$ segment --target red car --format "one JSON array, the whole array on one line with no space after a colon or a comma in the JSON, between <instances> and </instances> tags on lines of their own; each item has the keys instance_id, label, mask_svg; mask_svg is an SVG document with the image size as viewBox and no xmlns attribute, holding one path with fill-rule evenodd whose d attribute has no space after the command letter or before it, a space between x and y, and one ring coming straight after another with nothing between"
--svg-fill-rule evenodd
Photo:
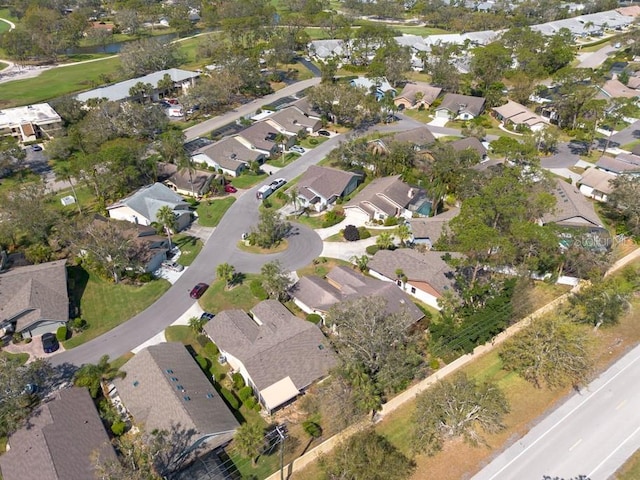
<instances>
[{"instance_id":1,"label":"red car","mask_svg":"<svg viewBox=\"0 0 640 480\"><path fill-rule=\"evenodd\" d=\"M203 283L199 283L191 290L190 295L190 297L194 299L199 299L209 287L207 284Z\"/></svg>"},{"instance_id":2,"label":"red car","mask_svg":"<svg viewBox=\"0 0 640 480\"><path fill-rule=\"evenodd\" d=\"M236 193L237 191L237 190L234 186L230 184L226 184L224 188L225 192L228 193Z\"/></svg>"}]
</instances>

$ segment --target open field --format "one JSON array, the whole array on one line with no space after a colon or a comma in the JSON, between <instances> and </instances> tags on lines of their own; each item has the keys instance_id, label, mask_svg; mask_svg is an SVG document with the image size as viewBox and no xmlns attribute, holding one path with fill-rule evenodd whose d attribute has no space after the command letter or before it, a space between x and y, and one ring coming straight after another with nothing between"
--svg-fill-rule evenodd
<instances>
[{"instance_id":1,"label":"open field","mask_svg":"<svg viewBox=\"0 0 640 480\"><path fill-rule=\"evenodd\" d=\"M80 334L75 335L64 343L66 349L72 348L99 336L131 318L148 307L167 291L170 286L168 281L160 279L138 286L121 283L115 284L88 272L79 266L73 266L68 269L70 288L70 300L74 301L80 307L80 316L87 321L89 328Z\"/></svg>"},{"instance_id":2,"label":"open field","mask_svg":"<svg viewBox=\"0 0 640 480\"><path fill-rule=\"evenodd\" d=\"M117 80L116 75L119 65L119 59L115 57L93 62L57 68L45 71L36 77L4 83L0 89L0 108L31 104L45 101L74 92L90 89L105 82L104 75L109 76L110 80Z\"/></svg>"}]
</instances>

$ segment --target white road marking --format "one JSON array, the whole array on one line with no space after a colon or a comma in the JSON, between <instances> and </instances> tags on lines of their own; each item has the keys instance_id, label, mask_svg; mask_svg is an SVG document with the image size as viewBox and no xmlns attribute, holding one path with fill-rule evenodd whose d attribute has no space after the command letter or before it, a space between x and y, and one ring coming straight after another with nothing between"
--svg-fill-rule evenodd
<instances>
[{"instance_id":1,"label":"white road marking","mask_svg":"<svg viewBox=\"0 0 640 480\"><path fill-rule=\"evenodd\" d=\"M624 406L627 402L627 400L626 399L622 401L616 406L616 410L618 410Z\"/></svg>"},{"instance_id":2,"label":"white road marking","mask_svg":"<svg viewBox=\"0 0 640 480\"><path fill-rule=\"evenodd\" d=\"M640 356L635 358L607 381L592 393L579 404L566 414L558 421L536 439L505 465L501 468L493 475L488 480L492 480L499 477L499 475L507 469L530 449L545 437L554 429L577 410L581 407L594 396L607 386L627 369L633 366L640 358ZM600 467L604 461L596 468L596 469Z\"/></svg>"},{"instance_id":3,"label":"white road marking","mask_svg":"<svg viewBox=\"0 0 640 480\"><path fill-rule=\"evenodd\" d=\"M593 478L593 474L607 461L614 455L616 454L619 449L623 447L626 442L637 434L640 430L640 426L627 437L606 457L586 476L589 478Z\"/></svg>"},{"instance_id":4,"label":"white road marking","mask_svg":"<svg viewBox=\"0 0 640 480\"><path fill-rule=\"evenodd\" d=\"M569 448L569 451L571 451L576 447L582 442L582 439L579 439L574 445Z\"/></svg>"}]
</instances>

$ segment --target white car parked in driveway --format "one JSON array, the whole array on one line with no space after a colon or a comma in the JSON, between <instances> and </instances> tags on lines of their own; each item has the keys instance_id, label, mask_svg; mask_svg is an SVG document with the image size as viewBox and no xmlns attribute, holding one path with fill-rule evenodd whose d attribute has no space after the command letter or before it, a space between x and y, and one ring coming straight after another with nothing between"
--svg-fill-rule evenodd
<instances>
[{"instance_id":1,"label":"white car parked in driveway","mask_svg":"<svg viewBox=\"0 0 640 480\"><path fill-rule=\"evenodd\" d=\"M303 147L296 145L294 145L290 147L289 150L296 153L303 154L305 153L305 149Z\"/></svg>"}]
</instances>

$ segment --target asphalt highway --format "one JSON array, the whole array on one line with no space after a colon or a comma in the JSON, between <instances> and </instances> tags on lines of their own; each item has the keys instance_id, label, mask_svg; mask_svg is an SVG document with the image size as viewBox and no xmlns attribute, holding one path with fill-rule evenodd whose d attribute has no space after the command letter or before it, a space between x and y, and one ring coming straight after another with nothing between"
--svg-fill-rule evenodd
<instances>
[{"instance_id":1,"label":"asphalt highway","mask_svg":"<svg viewBox=\"0 0 640 480\"><path fill-rule=\"evenodd\" d=\"M545 476L569 479L583 475L592 480L607 480L640 446L640 345L618 361L582 391L573 395L561 406L543 420L526 435L503 452L471 480L543 480Z\"/></svg>"}]
</instances>

